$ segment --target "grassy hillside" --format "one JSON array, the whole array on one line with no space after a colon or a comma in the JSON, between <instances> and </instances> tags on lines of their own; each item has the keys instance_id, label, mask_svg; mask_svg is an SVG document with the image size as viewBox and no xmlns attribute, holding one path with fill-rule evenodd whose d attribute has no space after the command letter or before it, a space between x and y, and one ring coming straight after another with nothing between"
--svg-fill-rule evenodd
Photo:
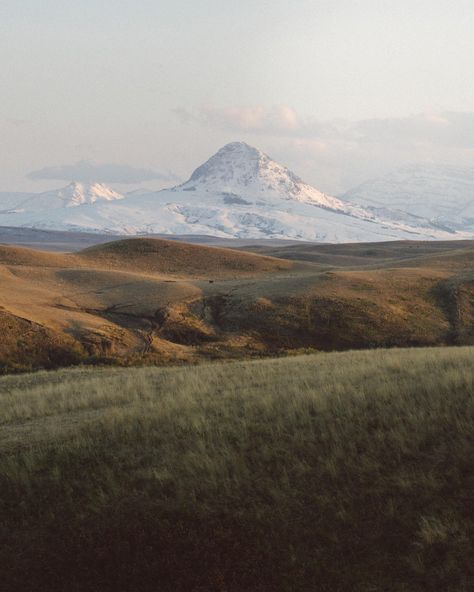
<instances>
[{"instance_id":1,"label":"grassy hillside","mask_svg":"<svg viewBox=\"0 0 474 592\"><path fill-rule=\"evenodd\" d=\"M289 269L294 265L286 260L229 249L190 244L169 240L142 238L116 241L91 247L82 251L77 255L80 259L97 265L115 269L128 269L135 271L193 276L208 278L215 276L219 278L285 270Z\"/></svg>"},{"instance_id":2,"label":"grassy hillside","mask_svg":"<svg viewBox=\"0 0 474 592\"><path fill-rule=\"evenodd\" d=\"M56 367L81 363L101 363L122 365L253 357L311 348L324 351L378 347L428 346L449 344L466 345L474 344L474 252L472 243L393 243L358 245L308 245L281 247L267 251L277 256L288 255L289 260L234 250L145 238L106 243L72 254L47 253L14 247L0 247L0 327L4 339L0 341L0 372Z\"/></svg>"},{"instance_id":3,"label":"grassy hillside","mask_svg":"<svg viewBox=\"0 0 474 592\"><path fill-rule=\"evenodd\" d=\"M330 244L317 244L305 243L273 246L261 244L241 248L257 253L297 261L306 261L316 263L322 266L327 265L331 267L378 266L389 266L394 264L410 266L412 261L434 260L437 255L452 257L456 253L464 253L471 257L471 266L474 247L474 240L466 240L464 241L391 241L379 243L352 243Z\"/></svg>"},{"instance_id":4,"label":"grassy hillside","mask_svg":"<svg viewBox=\"0 0 474 592\"><path fill-rule=\"evenodd\" d=\"M31 249L23 247L0 245L0 264L7 265L53 268L90 267L169 275L207 277L212 274L219 278L246 275L290 269L294 264L285 260L236 250L183 243L176 241L158 239L134 238L93 246L76 253L57 253Z\"/></svg>"},{"instance_id":5,"label":"grassy hillside","mask_svg":"<svg viewBox=\"0 0 474 592\"><path fill-rule=\"evenodd\" d=\"M0 561L3 590L15 591L188 592L440 592L469 592L473 581L474 531L472 458L474 454L474 347L439 349L400 350L322 354L254 362L216 363L194 367L90 370L77 369L0 378Z\"/></svg>"}]
</instances>

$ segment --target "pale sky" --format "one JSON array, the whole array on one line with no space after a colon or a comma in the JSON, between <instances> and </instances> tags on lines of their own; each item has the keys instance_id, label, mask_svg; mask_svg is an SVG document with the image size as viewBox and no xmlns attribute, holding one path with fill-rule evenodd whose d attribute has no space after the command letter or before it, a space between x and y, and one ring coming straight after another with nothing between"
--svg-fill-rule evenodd
<instances>
[{"instance_id":1,"label":"pale sky","mask_svg":"<svg viewBox=\"0 0 474 592\"><path fill-rule=\"evenodd\" d=\"M71 175L96 166L97 174L117 188L144 186L156 188L187 178L194 169L226 142L242 140L259 147L325 192L338 193L367 178L404 163L417 161L446 162L474 166L474 0L97 0L2 0L0 4L0 191L40 191L64 185ZM64 179L41 180L37 177L60 176L64 168Z\"/></svg>"}]
</instances>

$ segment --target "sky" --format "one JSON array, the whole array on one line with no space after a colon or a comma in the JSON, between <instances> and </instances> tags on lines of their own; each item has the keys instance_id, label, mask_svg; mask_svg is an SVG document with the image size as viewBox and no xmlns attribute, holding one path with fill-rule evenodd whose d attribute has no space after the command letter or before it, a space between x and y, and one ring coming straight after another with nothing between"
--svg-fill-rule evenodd
<instances>
[{"instance_id":1,"label":"sky","mask_svg":"<svg viewBox=\"0 0 474 592\"><path fill-rule=\"evenodd\" d=\"M319 189L335 195L398 166L414 162L436 162L474 166L474 4L473 0L87 0L1 0L0 7L0 191L40 191L65 185L67 181L97 179L120 189L167 187L188 178L193 170L227 142L241 140L258 147Z\"/></svg>"}]
</instances>

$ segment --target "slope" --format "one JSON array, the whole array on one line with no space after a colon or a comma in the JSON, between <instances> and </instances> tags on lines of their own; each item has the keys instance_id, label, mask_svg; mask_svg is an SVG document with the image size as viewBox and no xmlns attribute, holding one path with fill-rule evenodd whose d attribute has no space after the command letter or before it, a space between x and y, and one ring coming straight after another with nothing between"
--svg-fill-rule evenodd
<instances>
[{"instance_id":1,"label":"slope","mask_svg":"<svg viewBox=\"0 0 474 592\"><path fill-rule=\"evenodd\" d=\"M124 269L135 271L192 276L204 276L223 277L247 274L281 271L292 267L291 263L280 259L228 249L189 244L176 241L144 238L117 241L87 248L77 255L81 260L109 268Z\"/></svg>"},{"instance_id":2,"label":"slope","mask_svg":"<svg viewBox=\"0 0 474 592\"><path fill-rule=\"evenodd\" d=\"M240 357L275 354L306 348L322 350L338 350L352 348L472 343L474 308L472 273L472 246L453 243L437 244L436 252L406 256L411 246L398 243L380 245L380 253L370 245L334 246L335 253L326 252L322 261L290 261L243 252L149 239L133 239L94 247L76 254L50 254L24 249L3 247L0 251L0 301L8 326L0 361L5 372L23 364L27 367L53 366L72 363L70 348L76 352L75 360L126 364ZM54 343L66 343L64 361L52 351L49 363L42 355L31 355L32 348L17 348L16 344L28 339L37 340L37 330L43 330ZM34 330L31 334L24 322L30 323Z\"/></svg>"},{"instance_id":3,"label":"slope","mask_svg":"<svg viewBox=\"0 0 474 592\"><path fill-rule=\"evenodd\" d=\"M10 592L45 590L49 592L119 591L162 592L290 592L445 591L468 592L474 578L474 516L472 510L472 474L474 405L472 347L323 354L249 362L204 364L197 367L87 370L83 369L0 378L0 559L3 587Z\"/></svg>"}]
</instances>

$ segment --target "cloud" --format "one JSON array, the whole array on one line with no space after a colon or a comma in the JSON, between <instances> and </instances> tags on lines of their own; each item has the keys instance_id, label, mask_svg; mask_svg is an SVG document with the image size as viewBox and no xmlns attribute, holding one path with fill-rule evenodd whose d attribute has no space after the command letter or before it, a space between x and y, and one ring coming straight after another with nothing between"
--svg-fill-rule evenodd
<instances>
[{"instance_id":1,"label":"cloud","mask_svg":"<svg viewBox=\"0 0 474 592\"><path fill-rule=\"evenodd\" d=\"M405 143L435 143L469 149L474 148L474 113L442 112L428 112L400 118L384 118L355 121L345 120L321 121L300 116L292 107L285 105L270 108L258 106L227 107L223 108L208 106L193 110L178 108L173 111L184 124L194 123L231 132L238 132L281 137L289 137L322 141L361 143L365 142L380 143L392 142L396 144Z\"/></svg>"},{"instance_id":2,"label":"cloud","mask_svg":"<svg viewBox=\"0 0 474 592\"><path fill-rule=\"evenodd\" d=\"M298 137L312 137L325 135L329 132L335 133L336 131L331 123L312 121L301 119L296 110L287 105L280 105L275 107L267 108L263 106L242 106L221 108L208 106L193 110L182 108L177 108L172 111L183 124L196 123L206 126L227 131L268 135Z\"/></svg>"},{"instance_id":3,"label":"cloud","mask_svg":"<svg viewBox=\"0 0 474 592\"><path fill-rule=\"evenodd\" d=\"M115 164L97 163L90 161L81 161L73 164L63 165L48 167L28 173L27 178L34 180L54 180L79 181L88 183L95 182L130 184L156 180L168 182L175 182L181 180L172 173L165 173L148 169L137 168L132 166Z\"/></svg>"},{"instance_id":4,"label":"cloud","mask_svg":"<svg viewBox=\"0 0 474 592\"><path fill-rule=\"evenodd\" d=\"M463 113L451 112L424 113L402 118L373 119L361 121L354 124L353 128L359 140L384 143L390 141L401 143L437 144L441 146L474 149L474 113L468 112Z\"/></svg>"},{"instance_id":5,"label":"cloud","mask_svg":"<svg viewBox=\"0 0 474 592\"><path fill-rule=\"evenodd\" d=\"M203 121L211 125L231 129L235 131L245 131L265 133L283 133L292 132L301 129L302 125L295 110L287 106L280 106L270 109L266 109L260 105L255 107L234 107L219 109L207 107L200 110L200 115Z\"/></svg>"}]
</instances>

